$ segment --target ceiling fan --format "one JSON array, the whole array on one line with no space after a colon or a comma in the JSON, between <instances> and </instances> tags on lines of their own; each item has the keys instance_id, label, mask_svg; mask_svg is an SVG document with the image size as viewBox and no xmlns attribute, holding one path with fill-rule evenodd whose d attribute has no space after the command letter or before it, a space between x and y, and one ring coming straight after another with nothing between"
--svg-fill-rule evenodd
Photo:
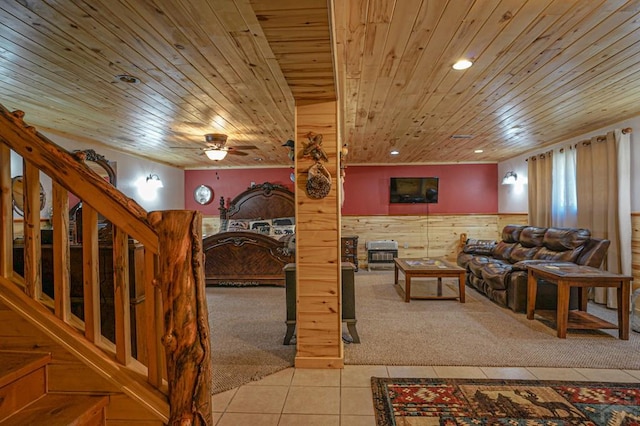
<instances>
[{"instance_id":1,"label":"ceiling fan","mask_svg":"<svg viewBox=\"0 0 640 426\"><path fill-rule=\"evenodd\" d=\"M225 134L215 133L204 134L207 147L203 148L200 148L208 158L215 161L219 161L225 158L227 154L233 155L244 156L249 154L241 150L257 149L257 147L253 145L246 145L231 147L226 146L228 136Z\"/></svg>"},{"instance_id":2,"label":"ceiling fan","mask_svg":"<svg viewBox=\"0 0 640 426\"><path fill-rule=\"evenodd\" d=\"M226 147L227 135L223 134L215 133L211 133L209 134L205 134L205 140L208 144L208 148L205 148L204 151L205 155L210 159L215 161L219 161L225 158L227 154L246 156L248 154L242 151L237 150L231 147Z\"/></svg>"}]
</instances>

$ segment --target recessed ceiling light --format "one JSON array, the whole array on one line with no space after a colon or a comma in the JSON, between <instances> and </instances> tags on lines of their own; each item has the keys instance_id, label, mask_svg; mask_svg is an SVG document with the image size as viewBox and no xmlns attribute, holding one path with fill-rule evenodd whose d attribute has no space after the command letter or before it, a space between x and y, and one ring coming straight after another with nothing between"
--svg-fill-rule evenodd
<instances>
[{"instance_id":1,"label":"recessed ceiling light","mask_svg":"<svg viewBox=\"0 0 640 426\"><path fill-rule=\"evenodd\" d=\"M463 70L468 68L472 66L472 62L468 60L464 59L462 59L458 61L453 65L453 69L459 70Z\"/></svg>"},{"instance_id":2,"label":"recessed ceiling light","mask_svg":"<svg viewBox=\"0 0 640 426\"><path fill-rule=\"evenodd\" d=\"M140 82L138 78L131 75L123 74L119 75L116 75L115 78L122 82L132 84L136 84Z\"/></svg>"},{"instance_id":3,"label":"recessed ceiling light","mask_svg":"<svg viewBox=\"0 0 640 426\"><path fill-rule=\"evenodd\" d=\"M389 153L392 155L398 155L399 153L399 151L397 150L393 150Z\"/></svg>"},{"instance_id":4,"label":"recessed ceiling light","mask_svg":"<svg viewBox=\"0 0 640 426\"><path fill-rule=\"evenodd\" d=\"M483 153L483 150L481 149L478 149L474 150L474 153Z\"/></svg>"}]
</instances>

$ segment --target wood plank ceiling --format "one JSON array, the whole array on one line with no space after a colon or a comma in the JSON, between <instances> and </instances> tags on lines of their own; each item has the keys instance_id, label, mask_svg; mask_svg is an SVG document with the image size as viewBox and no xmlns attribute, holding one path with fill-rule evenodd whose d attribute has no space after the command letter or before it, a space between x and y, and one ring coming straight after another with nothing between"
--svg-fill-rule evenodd
<instances>
[{"instance_id":1,"label":"wood plank ceiling","mask_svg":"<svg viewBox=\"0 0 640 426\"><path fill-rule=\"evenodd\" d=\"M113 148L184 168L289 166L287 150L280 145L293 136L293 105L339 97L343 141L349 144L348 164L381 164L498 161L640 114L640 2L624 0L100 0L13 0L0 2L0 102L8 108L25 110L26 121L45 133L101 143ZM203 156L204 133L227 133L229 146L250 146L246 156L231 155L215 164ZM335 51L331 52L328 9L334 8ZM462 72L450 68L460 58L472 60L474 66ZM133 75L140 82L131 84L123 82L118 75ZM470 135L470 139L452 139L452 135ZM401 152L396 157L389 154L392 148Z\"/></svg>"}]
</instances>

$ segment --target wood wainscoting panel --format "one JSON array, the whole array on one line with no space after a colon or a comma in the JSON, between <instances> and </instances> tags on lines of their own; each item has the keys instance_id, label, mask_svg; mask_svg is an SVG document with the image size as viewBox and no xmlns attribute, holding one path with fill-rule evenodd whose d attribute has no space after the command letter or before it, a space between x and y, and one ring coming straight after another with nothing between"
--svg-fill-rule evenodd
<instances>
[{"instance_id":1,"label":"wood wainscoting panel","mask_svg":"<svg viewBox=\"0 0 640 426\"><path fill-rule=\"evenodd\" d=\"M340 245L339 176L337 121L337 102L323 102L296 107L296 155L295 159L296 181L295 196L296 208L297 349L295 367L312 368L342 368L344 356L341 335L341 299L340 284L341 280ZM309 170L318 161L330 172L332 182L329 193L324 198L311 198L306 191ZM303 152L315 143L320 147L322 155L315 159Z\"/></svg>"},{"instance_id":2,"label":"wood wainscoting panel","mask_svg":"<svg viewBox=\"0 0 640 426\"><path fill-rule=\"evenodd\" d=\"M404 258L421 257L443 257L455 261L459 248L460 234L466 233L468 238L491 239L498 239L498 215L438 215L432 214L428 216L342 216L342 235L358 235L358 261L366 266L367 260L366 242L380 240L395 240L398 244L398 257Z\"/></svg>"},{"instance_id":3,"label":"wood wainscoting panel","mask_svg":"<svg viewBox=\"0 0 640 426\"><path fill-rule=\"evenodd\" d=\"M203 216L202 222L203 226L202 230L203 238L207 236L215 234L220 232L220 216Z\"/></svg>"},{"instance_id":4,"label":"wood wainscoting panel","mask_svg":"<svg viewBox=\"0 0 640 426\"><path fill-rule=\"evenodd\" d=\"M523 213L517 214L513 214L499 214L497 222L498 222L497 233L496 239L499 239L501 236L501 231L505 226L510 224L523 225L528 225L528 213Z\"/></svg>"}]
</instances>

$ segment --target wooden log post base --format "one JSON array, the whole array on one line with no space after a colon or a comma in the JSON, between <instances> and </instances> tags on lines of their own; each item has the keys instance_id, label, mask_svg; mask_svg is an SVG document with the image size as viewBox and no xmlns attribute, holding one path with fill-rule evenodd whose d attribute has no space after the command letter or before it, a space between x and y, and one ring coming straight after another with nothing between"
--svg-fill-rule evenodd
<instances>
[{"instance_id":1,"label":"wooden log post base","mask_svg":"<svg viewBox=\"0 0 640 426\"><path fill-rule=\"evenodd\" d=\"M211 406L211 389L212 371L210 353L210 334L204 282L201 213L188 211L166 211L149 213L149 220L158 232L160 250L165 254L159 258L166 260L159 265L159 276L157 284L161 287L165 329L162 340L166 354L170 404L171 410L168 425L213 425Z\"/></svg>"}]
</instances>

